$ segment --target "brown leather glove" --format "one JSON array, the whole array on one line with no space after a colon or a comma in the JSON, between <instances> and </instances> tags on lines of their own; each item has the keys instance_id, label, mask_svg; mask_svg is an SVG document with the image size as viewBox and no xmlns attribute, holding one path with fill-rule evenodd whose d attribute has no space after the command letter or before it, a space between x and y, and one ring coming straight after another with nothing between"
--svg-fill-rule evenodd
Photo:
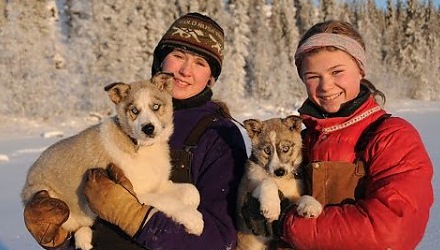
<instances>
[{"instance_id":1,"label":"brown leather glove","mask_svg":"<svg viewBox=\"0 0 440 250\"><path fill-rule=\"evenodd\" d=\"M122 169L111 163L107 166L106 172L109 178L115 182L116 183L121 185L134 196L136 196L132 183L130 181L125 175Z\"/></svg>"},{"instance_id":2,"label":"brown leather glove","mask_svg":"<svg viewBox=\"0 0 440 250\"><path fill-rule=\"evenodd\" d=\"M24 212L24 220L26 227L39 244L45 247L56 247L60 246L65 242L69 235L69 232L61 228L61 225L68 219L70 211L66 203L58 199L51 198L46 190L43 190L36 193L30 201L25 205Z\"/></svg>"},{"instance_id":3,"label":"brown leather glove","mask_svg":"<svg viewBox=\"0 0 440 250\"><path fill-rule=\"evenodd\" d=\"M131 182L125 177L122 170L111 163L107 169L92 169L87 172L87 177L84 188L84 193L87 199L90 209L94 212L101 218L117 226L127 233L130 236L134 236L144 223L148 212L152 210L150 206L140 204L134 194Z\"/></svg>"}]
</instances>

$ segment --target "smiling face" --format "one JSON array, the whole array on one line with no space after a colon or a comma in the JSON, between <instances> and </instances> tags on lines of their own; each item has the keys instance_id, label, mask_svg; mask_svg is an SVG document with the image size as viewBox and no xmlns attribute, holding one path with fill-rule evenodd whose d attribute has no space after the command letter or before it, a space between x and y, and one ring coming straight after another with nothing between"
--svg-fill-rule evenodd
<instances>
[{"instance_id":1,"label":"smiling face","mask_svg":"<svg viewBox=\"0 0 440 250\"><path fill-rule=\"evenodd\" d=\"M356 62L350 55L343 51L337 50L319 49L321 50L306 55L302 61L300 75L306 87L309 99L323 110L329 113L334 113L338 112L343 104L356 98L360 91L360 81L362 77L360 70Z\"/></svg>"},{"instance_id":2,"label":"smiling face","mask_svg":"<svg viewBox=\"0 0 440 250\"><path fill-rule=\"evenodd\" d=\"M174 74L173 97L177 99L186 99L194 96L201 92L213 78L211 73L211 69L208 63L204 58L182 50L176 49L166 56L163 61L162 68L163 72L169 72Z\"/></svg>"}]
</instances>

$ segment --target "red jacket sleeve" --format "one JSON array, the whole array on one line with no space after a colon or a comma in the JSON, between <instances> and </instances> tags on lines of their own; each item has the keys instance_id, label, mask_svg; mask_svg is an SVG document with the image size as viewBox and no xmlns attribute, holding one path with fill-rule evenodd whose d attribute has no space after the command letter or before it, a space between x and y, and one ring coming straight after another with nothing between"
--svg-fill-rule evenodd
<instances>
[{"instance_id":1,"label":"red jacket sleeve","mask_svg":"<svg viewBox=\"0 0 440 250\"><path fill-rule=\"evenodd\" d=\"M365 199L357 200L356 204L336 206L327 206L317 219L307 219L296 216L294 211L289 211L284 221L283 228L283 238L295 248L302 249L414 249L423 237L428 220L430 208L433 203L433 193L431 181L433 174L433 167L419 134L412 125L400 118L390 118L380 127L376 136L372 138L367 149L365 157L369 167L369 176L367 180Z\"/></svg>"}]
</instances>

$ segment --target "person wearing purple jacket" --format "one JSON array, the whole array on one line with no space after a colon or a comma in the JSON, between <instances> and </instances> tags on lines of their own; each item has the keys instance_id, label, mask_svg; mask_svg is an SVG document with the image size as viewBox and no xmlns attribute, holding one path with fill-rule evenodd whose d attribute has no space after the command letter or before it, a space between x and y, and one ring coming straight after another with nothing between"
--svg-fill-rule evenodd
<instances>
[{"instance_id":1,"label":"person wearing purple jacket","mask_svg":"<svg viewBox=\"0 0 440 250\"><path fill-rule=\"evenodd\" d=\"M199 122L207 117L213 117L207 127L199 137L196 146L191 148L192 155L188 173L189 181L195 185L200 194L200 205L198 209L203 216L204 228L200 236L188 234L182 225L178 224L153 207L141 204L123 187L108 177L104 171L96 169L89 171L84 191L89 202L89 206L99 217L93 228L93 249L209 249L234 249L236 245L235 210L237 190L247 156L244 141L239 129L231 120L226 107L219 102L213 101L211 88L221 73L223 55L224 37L223 29L212 19L199 13L189 13L174 21L155 49L152 70L152 75L160 71L174 73L173 99L174 111L174 132L169 142L172 153L185 151L186 141ZM44 196L34 199L34 204L54 204L54 209L46 209L43 213L55 213L50 221L39 222L43 225L40 232L30 231L42 247L49 249L74 249L73 237L59 226L63 223L56 220L63 211L56 206L58 200Z\"/></svg>"}]
</instances>

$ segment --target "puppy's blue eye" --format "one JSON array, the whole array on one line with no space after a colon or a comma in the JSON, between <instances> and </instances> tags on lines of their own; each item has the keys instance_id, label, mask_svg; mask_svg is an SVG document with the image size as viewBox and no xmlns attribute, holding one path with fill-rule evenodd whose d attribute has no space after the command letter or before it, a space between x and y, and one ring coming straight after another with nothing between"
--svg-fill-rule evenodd
<instances>
[{"instance_id":1,"label":"puppy's blue eye","mask_svg":"<svg viewBox=\"0 0 440 250\"><path fill-rule=\"evenodd\" d=\"M290 147L288 146L283 146L282 149L283 152L286 153L290 150Z\"/></svg>"},{"instance_id":2,"label":"puppy's blue eye","mask_svg":"<svg viewBox=\"0 0 440 250\"><path fill-rule=\"evenodd\" d=\"M136 115L139 114L139 110L135 107L131 107L133 108L130 108L130 112Z\"/></svg>"},{"instance_id":3,"label":"puppy's blue eye","mask_svg":"<svg viewBox=\"0 0 440 250\"><path fill-rule=\"evenodd\" d=\"M159 104L153 104L152 109L154 111L158 111L160 109L161 105Z\"/></svg>"}]
</instances>

